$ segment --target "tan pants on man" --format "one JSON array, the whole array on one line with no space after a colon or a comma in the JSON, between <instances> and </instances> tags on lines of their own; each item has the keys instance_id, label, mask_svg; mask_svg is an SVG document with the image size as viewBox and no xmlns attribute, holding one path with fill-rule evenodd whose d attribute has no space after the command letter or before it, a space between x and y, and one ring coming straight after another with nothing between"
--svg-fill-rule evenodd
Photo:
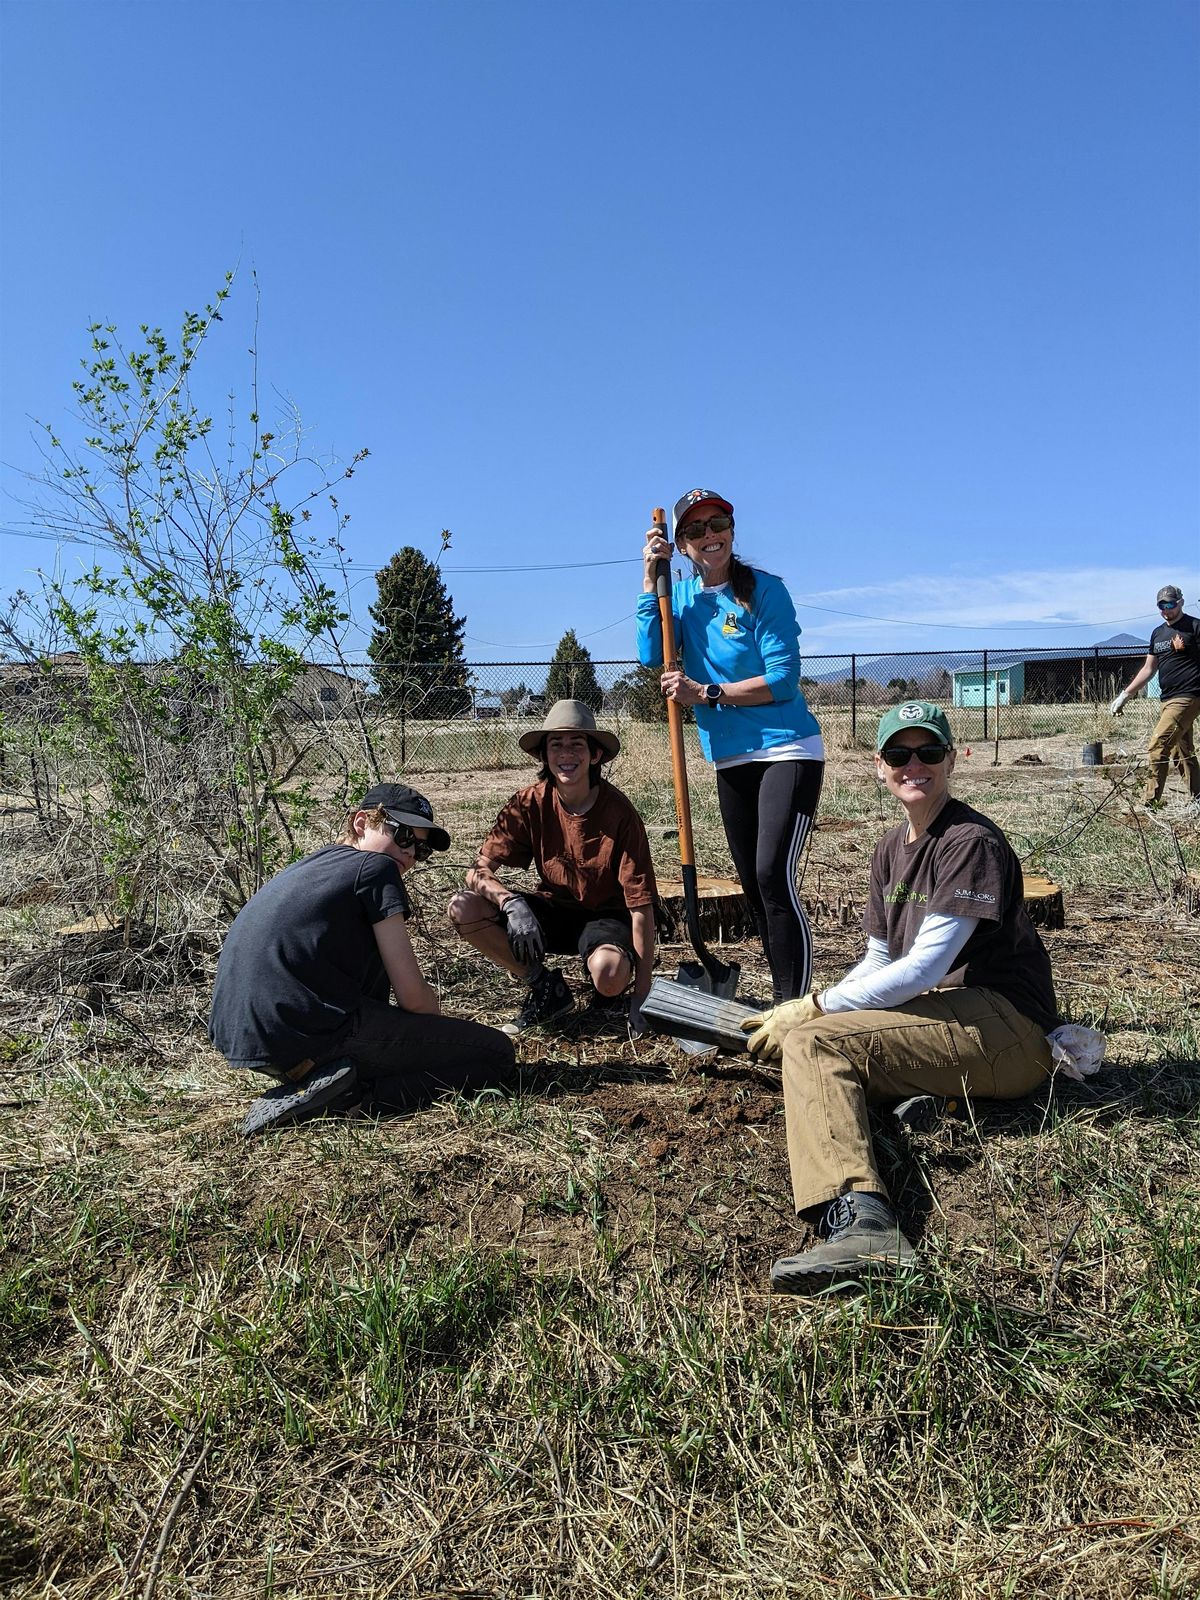
<instances>
[{"instance_id":1,"label":"tan pants on man","mask_svg":"<svg viewBox=\"0 0 1200 1600\"><path fill-rule=\"evenodd\" d=\"M1188 784L1191 798L1200 798L1200 763L1196 756L1193 734L1193 725L1200 714L1200 696L1170 698L1164 702L1147 750L1148 772L1142 803L1151 803L1161 798L1168 775L1172 753L1180 774Z\"/></svg>"},{"instance_id":2,"label":"tan pants on man","mask_svg":"<svg viewBox=\"0 0 1200 1600\"><path fill-rule=\"evenodd\" d=\"M794 1029L784 1040L783 1078L788 1149L796 1211L824 1203L852 1190L888 1195L874 1158L867 1114L867 1102L898 1103L916 1094L1011 1099L1025 1096L1046 1081L1053 1065L1044 1031L992 990L960 988L929 992L893 1010L870 1010L832 1014Z\"/></svg>"}]
</instances>

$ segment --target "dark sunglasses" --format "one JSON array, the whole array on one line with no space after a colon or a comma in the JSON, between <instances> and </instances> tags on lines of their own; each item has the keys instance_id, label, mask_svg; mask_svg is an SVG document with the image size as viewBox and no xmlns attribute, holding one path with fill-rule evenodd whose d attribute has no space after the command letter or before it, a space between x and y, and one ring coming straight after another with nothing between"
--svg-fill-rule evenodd
<instances>
[{"instance_id":1,"label":"dark sunglasses","mask_svg":"<svg viewBox=\"0 0 1200 1600\"><path fill-rule=\"evenodd\" d=\"M1182 604L1178 599L1173 601L1160 601L1156 604L1161 611L1167 611L1173 609Z\"/></svg>"},{"instance_id":2,"label":"dark sunglasses","mask_svg":"<svg viewBox=\"0 0 1200 1600\"><path fill-rule=\"evenodd\" d=\"M725 514L718 514L709 518L690 521L679 530L681 536L686 540L692 540L702 537L707 533L723 533L732 527L734 518Z\"/></svg>"},{"instance_id":3,"label":"dark sunglasses","mask_svg":"<svg viewBox=\"0 0 1200 1600\"><path fill-rule=\"evenodd\" d=\"M393 841L399 849L413 849L416 860L421 861L428 859L432 852L433 847L429 841L418 838L410 826L386 818L386 825L392 835Z\"/></svg>"},{"instance_id":4,"label":"dark sunglasses","mask_svg":"<svg viewBox=\"0 0 1200 1600\"><path fill-rule=\"evenodd\" d=\"M879 753L883 761L893 769L901 769L916 757L923 765L932 766L943 763L947 754L948 747L938 742L915 747L897 746L888 746Z\"/></svg>"}]
</instances>

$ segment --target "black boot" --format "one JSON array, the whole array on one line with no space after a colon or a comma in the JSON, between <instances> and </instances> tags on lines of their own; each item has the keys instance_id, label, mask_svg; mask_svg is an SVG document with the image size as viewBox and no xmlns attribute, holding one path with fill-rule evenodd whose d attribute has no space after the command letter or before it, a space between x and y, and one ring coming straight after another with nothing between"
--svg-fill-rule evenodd
<instances>
[{"instance_id":1,"label":"black boot","mask_svg":"<svg viewBox=\"0 0 1200 1600\"><path fill-rule=\"evenodd\" d=\"M771 1286L776 1292L810 1294L841 1283L858 1281L870 1271L889 1271L910 1267L916 1260L916 1251L900 1230L898 1220L889 1202L881 1194L850 1192L825 1205L816 1223L823 1241L804 1253L776 1261L771 1270Z\"/></svg>"},{"instance_id":2,"label":"black boot","mask_svg":"<svg viewBox=\"0 0 1200 1600\"><path fill-rule=\"evenodd\" d=\"M242 1137L250 1137L304 1121L325 1111L337 1111L352 1101L357 1078L356 1064L347 1056L314 1068L296 1083L280 1083L253 1102L242 1129Z\"/></svg>"},{"instance_id":3,"label":"black boot","mask_svg":"<svg viewBox=\"0 0 1200 1600\"><path fill-rule=\"evenodd\" d=\"M574 1009L574 1000L571 990L558 970L541 967L531 979L525 998L516 1018L502 1026L501 1031L511 1036L516 1036L535 1026L545 1023L557 1016Z\"/></svg>"}]
</instances>

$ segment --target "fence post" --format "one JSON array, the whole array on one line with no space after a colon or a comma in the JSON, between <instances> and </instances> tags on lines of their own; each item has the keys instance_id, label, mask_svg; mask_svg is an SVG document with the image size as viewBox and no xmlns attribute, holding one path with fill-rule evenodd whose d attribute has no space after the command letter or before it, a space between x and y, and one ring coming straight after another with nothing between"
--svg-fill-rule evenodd
<instances>
[{"instance_id":1,"label":"fence post","mask_svg":"<svg viewBox=\"0 0 1200 1600\"><path fill-rule=\"evenodd\" d=\"M984 738L987 738L987 651L984 651Z\"/></svg>"},{"instance_id":2,"label":"fence post","mask_svg":"<svg viewBox=\"0 0 1200 1600\"><path fill-rule=\"evenodd\" d=\"M400 766L403 771L407 766L406 721L406 706L402 700L400 714Z\"/></svg>"},{"instance_id":3,"label":"fence post","mask_svg":"<svg viewBox=\"0 0 1200 1600\"><path fill-rule=\"evenodd\" d=\"M851 728L852 744L856 742L857 730L857 679L856 654L851 654Z\"/></svg>"}]
</instances>

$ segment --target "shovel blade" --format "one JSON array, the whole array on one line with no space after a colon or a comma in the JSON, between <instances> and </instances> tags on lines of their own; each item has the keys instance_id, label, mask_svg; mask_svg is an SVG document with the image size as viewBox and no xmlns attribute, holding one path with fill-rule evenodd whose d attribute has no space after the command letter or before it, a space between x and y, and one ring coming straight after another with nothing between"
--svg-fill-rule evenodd
<instances>
[{"instance_id":1,"label":"shovel blade","mask_svg":"<svg viewBox=\"0 0 1200 1600\"><path fill-rule=\"evenodd\" d=\"M741 968L735 963L725 964L715 963L716 972L711 971L698 961L685 961L680 963L677 974L676 983L690 989L726 1000L735 998Z\"/></svg>"}]
</instances>

